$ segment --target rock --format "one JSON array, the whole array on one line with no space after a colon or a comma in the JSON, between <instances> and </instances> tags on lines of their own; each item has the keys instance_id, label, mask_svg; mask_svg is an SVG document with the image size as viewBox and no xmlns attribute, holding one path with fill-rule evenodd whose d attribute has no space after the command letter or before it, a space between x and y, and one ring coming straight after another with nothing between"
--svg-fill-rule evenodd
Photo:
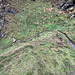
<instances>
[{"instance_id":1,"label":"rock","mask_svg":"<svg viewBox=\"0 0 75 75\"><path fill-rule=\"evenodd\" d=\"M10 21L9 20L6 16L7 14L11 14L11 15L16 13L16 12L15 8L12 8L10 4L12 4L8 1L10 0L0 0L0 37L1 37L5 38L6 36L5 31L6 33L7 28L4 26L8 24L6 23ZM15 40L17 39L13 38L13 43L17 41ZM19 41L18 41L19 43L21 42ZM4 30L4 32L2 31ZM3 30L2 29L3 27Z\"/></svg>"},{"instance_id":2,"label":"rock","mask_svg":"<svg viewBox=\"0 0 75 75\"><path fill-rule=\"evenodd\" d=\"M5 13L11 14L15 14L16 13L13 9L9 9L5 11L7 12Z\"/></svg>"},{"instance_id":3,"label":"rock","mask_svg":"<svg viewBox=\"0 0 75 75\"><path fill-rule=\"evenodd\" d=\"M2 35L3 38L6 38L6 34L4 32Z\"/></svg>"},{"instance_id":4,"label":"rock","mask_svg":"<svg viewBox=\"0 0 75 75\"><path fill-rule=\"evenodd\" d=\"M1 3L3 0L0 0Z\"/></svg>"},{"instance_id":5,"label":"rock","mask_svg":"<svg viewBox=\"0 0 75 75\"><path fill-rule=\"evenodd\" d=\"M73 11L75 9L72 7L68 9L70 10L68 11Z\"/></svg>"},{"instance_id":6,"label":"rock","mask_svg":"<svg viewBox=\"0 0 75 75\"><path fill-rule=\"evenodd\" d=\"M6 23L7 22L11 21L9 19L5 19Z\"/></svg>"},{"instance_id":7,"label":"rock","mask_svg":"<svg viewBox=\"0 0 75 75\"><path fill-rule=\"evenodd\" d=\"M2 18L1 20L0 18L0 24L3 22Z\"/></svg>"},{"instance_id":8,"label":"rock","mask_svg":"<svg viewBox=\"0 0 75 75\"><path fill-rule=\"evenodd\" d=\"M75 17L75 15L71 15L71 17L69 18L71 18Z\"/></svg>"},{"instance_id":9,"label":"rock","mask_svg":"<svg viewBox=\"0 0 75 75\"><path fill-rule=\"evenodd\" d=\"M2 15L4 14L0 13L0 19L4 16Z\"/></svg>"}]
</instances>

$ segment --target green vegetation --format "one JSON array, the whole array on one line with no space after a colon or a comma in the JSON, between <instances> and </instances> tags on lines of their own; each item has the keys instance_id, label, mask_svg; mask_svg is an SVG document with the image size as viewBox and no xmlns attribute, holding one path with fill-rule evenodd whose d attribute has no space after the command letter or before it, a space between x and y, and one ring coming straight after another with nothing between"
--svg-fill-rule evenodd
<instances>
[{"instance_id":1,"label":"green vegetation","mask_svg":"<svg viewBox=\"0 0 75 75\"><path fill-rule=\"evenodd\" d=\"M8 28L6 32L7 37L5 38L0 39L0 48L3 50L0 50L0 75L69 75L74 74L75 68L75 49L72 48L69 43L67 39L62 34L57 31L60 30L63 32L67 33L67 34L75 43L75 36L74 31L75 33L74 19L72 18L73 19L68 18L69 14L66 13L60 14L60 10L54 7L53 9L50 2L45 2L39 1L33 2L29 0L23 2L23 0L14 0L15 2L13 5L13 1L12 4L13 6L14 4L16 8L18 8L19 12L16 14L12 16L12 20L13 21L9 22ZM12 46L8 48L7 47L11 45L13 42L13 38L17 39L15 40L20 40L21 43L17 43ZM22 43L22 42L31 37L35 37L33 39L24 43ZM41 32L45 32L43 34L39 36L39 35ZM60 39L61 37L62 39L62 40ZM17 6L16 4L17 2ZM10 15L9 16L10 18Z\"/></svg>"}]
</instances>

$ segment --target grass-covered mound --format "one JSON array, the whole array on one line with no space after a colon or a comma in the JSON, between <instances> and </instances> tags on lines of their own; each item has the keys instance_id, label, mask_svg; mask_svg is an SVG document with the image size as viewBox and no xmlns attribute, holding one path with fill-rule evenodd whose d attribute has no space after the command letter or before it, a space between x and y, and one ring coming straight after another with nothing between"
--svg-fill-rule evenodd
<instances>
[{"instance_id":1,"label":"grass-covered mound","mask_svg":"<svg viewBox=\"0 0 75 75\"><path fill-rule=\"evenodd\" d=\"M9 74L14 75L12 74L21 75L58 75L62 74L60 75L64 75L68 74L69 75L74 74L75 69L74 64L75 66L74 59L74 53L75 53L73 48L70 47L72 46L67 46L65 41L67 40L63 39L64 40L62 43L58 37L62 37L61 36L61 34L57 37L53 36L58 33L56 31L54 32L47 32L43 34L43 35L38 38L34 39L31 41L27 43L23 44L20 45L22 46L19 46L16 48L12 50L13 49L8 50L8 51L1 54L0 59L0 73L4 75L11 75ZM57 43L59 42L60 44Z\"/></svg>"}]
</instances>

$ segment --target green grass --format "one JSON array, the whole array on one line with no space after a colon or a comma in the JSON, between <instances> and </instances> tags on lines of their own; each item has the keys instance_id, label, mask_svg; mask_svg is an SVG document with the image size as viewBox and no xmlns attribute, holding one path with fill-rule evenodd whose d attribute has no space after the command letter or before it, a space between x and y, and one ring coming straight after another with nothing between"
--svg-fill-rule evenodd
<instances>
[{"instance_id":1,"label":"green grass","mask_svg":"<svg viewBox=\"0 0 75 75\"><path fill-rule=\"evenodd\" d=\"M63 47L64 48L60 47L57 47L59 46L55 44L57 43L53 43L54 34L56 34L56 33L55 31L53 35L52 33L54 32L47 32L49 33L44 33L43 35L38 38L34 39L31 41L27 43L25 43L23 47L19 48L17 47L18 49L15 48L15 52L14 50L13 52L14 48L13 50L11 48L11 51L10 49L8 53L4 53L3 56L0 56L0 63L1 67L0 70L2 75L2 73L4 74L5 72L5 75L9 74L13 75L11 74L22 75L34 75L36 74L39 75L37 74L41 75L45 74L47 75L51 74L56 75L60 75L60 72L63 75L63 74L66 75L66 71L69 74L73 73L74 75L74 69L73 65L75 65L74 62L74 57L72 52L74 52L75 53L74 49L69 46L67 48ZM6 66L5 68L3 67Z\"/></svg>"},{"instance_id":2,"label":"green grass","mask_svg":"<svg viewBox=\"0 0 75 75\"><path fill-rule=\"evenodd\" d=\"M57 29L60 30L64 30L62 29L66 30L73 29L70 27L74 27L72 26L71 25L68 29L68 24L71 24L72 25L73 19L72 22L67 19L67 14L58 14L58 9L54 8L52 12L51 13L47 11L51 8L51 7L50 3L46 2L48 3L44 3L37 1L39 2L32 2L28 3L30 2L25 2L25 4L21 5L23 4L19 4L19 3L23 3L21 2L17 3L20 5L19 8L20 6L19 11L19 13L13 16L11 17L13 17L13 21L9 23L8 29L6 33L7 37L6 39L1 39L0 44L0 45L2 49L6 48L11 44L13 43L12 40L14 37L16 40L20 39L21 41L21 42L28 38L36 36L38 33L48 30L46 31L52 31ZM42 12L45 10L43 10L45 7L46 11L47 12ZM18 5L16 6L18 9ZM57 12L55 11L56 9L57 11ZM61 25L62 24L64 25Z\"/></svg>"},{"instance_id":3,"label":"green grass","mask_svg":"<svg viewBox=\"0 0 75 75\"><path fill-rule=\"evenodd\" d=\"M67 17L70 16L66 13L62 14L59 14L59 10L58 9L54 7L52 11L48 11L51 7L52 9L50 2L44 2L40 1L32 2L27 0L25 3L22 1L15 0L15 3L11 5L15 5L16 8L18 8L19 12L16 14L12 16L12 20L13 21L9 22L8 28L6 32L7 37L5 38L1 38L0 41L0 48L2 48L2 50L0 50L0 75L66 75L66 73L69 75L74 74L75 69L74 64L75 66L75 51L70 45L66 37L62 36L62 34L57 31L60 30L63 32L67 33L67 34L75 43L75 36L74 31L75 33L74 19L71 19ZM13 38L17 39L15 40L19 40L22 42L31 37L36 37L31 40L25 43L17 44L19 43L14 44L12 47L6 48L13 43ZM41 36L37 36L42 32L44 32ZM62 37L63 41L63 42L58 38ZM16 1L18 1L18 3L16 6ZM11 17L10 14L9 17ZM43 11L45 10L46 12Z\"/></svg>"}]
</instances>

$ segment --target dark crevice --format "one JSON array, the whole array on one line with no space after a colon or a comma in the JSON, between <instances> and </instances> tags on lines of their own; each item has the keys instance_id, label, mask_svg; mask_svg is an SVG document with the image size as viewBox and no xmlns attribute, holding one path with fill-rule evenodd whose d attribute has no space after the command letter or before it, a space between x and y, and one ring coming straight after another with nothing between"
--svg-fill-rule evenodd
<instances>
[{"instance_id":1,"label":"dark crevice","mask_svg":"<svg viewBox=\"0 0 75 75\"><path fill-rule=\"evenodd\" d=\"M69 38L67 34L62 32L63 31L58 31L60 32L67 38L70 44L74 49L75 47L75 42L74 42Z\"/></svg>"}]
</instances>

